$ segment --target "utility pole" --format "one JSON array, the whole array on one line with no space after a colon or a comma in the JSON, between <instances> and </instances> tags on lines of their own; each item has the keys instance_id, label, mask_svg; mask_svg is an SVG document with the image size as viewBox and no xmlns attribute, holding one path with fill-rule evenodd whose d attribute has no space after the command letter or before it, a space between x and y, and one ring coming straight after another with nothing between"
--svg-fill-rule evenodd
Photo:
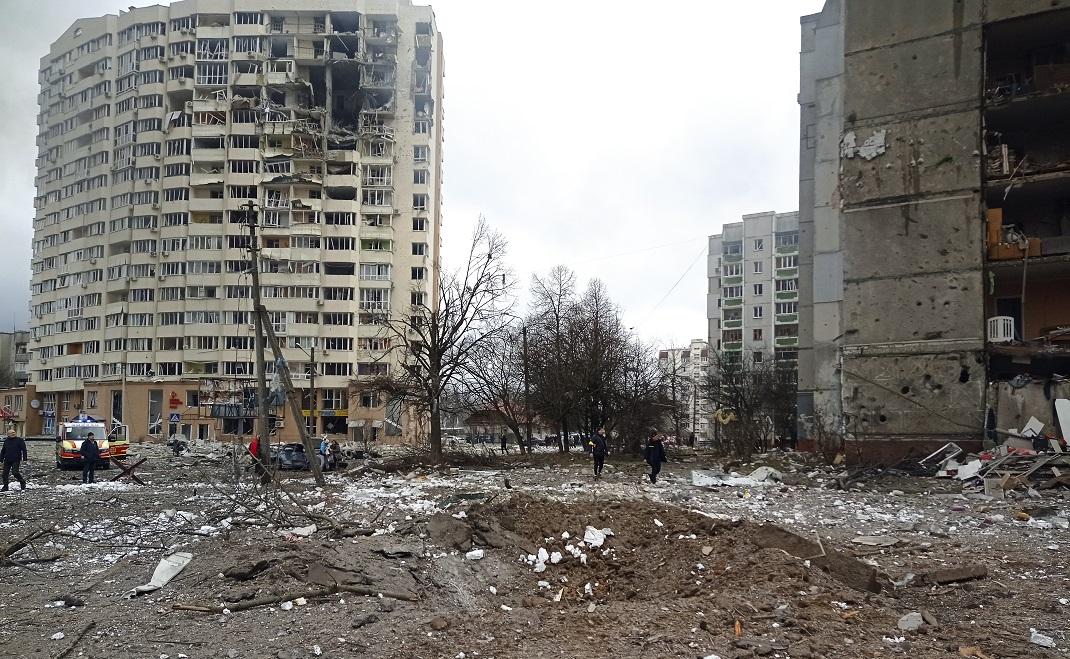
<instances>
[{"instance_id":1,"label":"utility pole","mask_svg":"<svg viewBox=\"0 0 1070 659\"><path fill-rule=\"evenodd\" d=\"M528 337L527 326L522 326L522 341L525 397L524 400L526 424L526 450L530 453L532 449L532 415L530 399L529 367L528 358Z\"/></svg>"},{"instance_id":2,"label":"utility pole","mask_svg":"<svg viewBox=\"0 0 1070 659\"><path fill-rule=\"evenodd\" d=\"M312 433L318 432L316 413L317 415L317 401L318 395L315 387L316 367L315 353L316 348L314 343L310 348L310 396L309 394L310 418L312 421Z\"/></svg>"},{"instance_id":3,"label":"utility pole","mask_svg":"<svg viewBox=\"0 0 1070 659\"><path fill-rule=\"evenodd\" d=\"M264 319L259 311L261 307L261 291L259 273L259 247L256 232L257 226L256 205L251 199L241 206L245 211L244 218L250 237L249 249L250 253L252 281L252 294L254 305L254 338L257 384L257 421L255 431L259 439L259 459L265 468L260 479L265 483L270 482L270 445L267 384L265 368Z\"/></svg>"}]
</instances>

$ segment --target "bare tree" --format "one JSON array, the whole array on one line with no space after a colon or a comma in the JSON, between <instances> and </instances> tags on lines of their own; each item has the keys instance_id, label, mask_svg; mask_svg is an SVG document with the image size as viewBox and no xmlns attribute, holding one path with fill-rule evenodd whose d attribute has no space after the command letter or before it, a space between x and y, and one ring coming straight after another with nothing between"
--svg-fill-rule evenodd
<instances>
[{"instance_id":1,"label":"bare tree","mask_svg":"<svg viewBox=\"0 0 1070 659\"><path fill-rule=\"evenodd\" d=\"M505 261L508 243L481 218L473 233L465 264L456 271L438 271L437 298L418 288L412 291L411 306L405 311L385 312L378 318L391 345L387 355L393 358L393 366L388 361L382 373L367 381L355 381L357 391L374 391L407 405L411 411L430 416L429 442L432 459L439 459L442 453L442 404L448 392L457 385L465 372L472 370L482 346L503 332L512 302L515 278Z\"/></svg>"},{"instance_id":2,"label":"bare tree","mask_svg":"<svg viewBox=\"0 0 1070 659\"><path fill-rule=\"evenodd\" d=\"M773 439L789 437L793 431L796 396L794 370L786 363L764 358L759 361L745 355L731 356L719 352L714 359L704 385L708 399L718 411L718 417L728 421L721 424L718 441L720 451L739 457L748 457L754 452L764 452L770 448Z\"/></svg>"},{"instance_id":3,"label":"bare tree","mask_svg":"<svg viewBox=\"0 0 1070 659\"><path fill-rule=\"evenodd\" d=\"M575 347L578 340L571 318L576 309L576 275L565 266L555 266L545 278L533 277L531 294L532 300L532 313L527 323L530 341L529 364L535 392L532 397L532 404L541 416L558 424L561 451L569 451L568 438L570 422L574 421L578 411Z\"/></svg>"},{"instance_id":4,"label":"bare tree","mask_svg":"<svg viewBox=\"0 0 1070 659\"><path fill-rule=\"evenodd\" d=\"M525 398L524 385L524 357L520 330L515 324L511 324L475 348L474 357L466 366L459 386L460 396L473 412L491 410L497 412L503 422L514 434L522 453L525 445L522 427L530 420L531 410Z\"/></svg>"}]
</instances>

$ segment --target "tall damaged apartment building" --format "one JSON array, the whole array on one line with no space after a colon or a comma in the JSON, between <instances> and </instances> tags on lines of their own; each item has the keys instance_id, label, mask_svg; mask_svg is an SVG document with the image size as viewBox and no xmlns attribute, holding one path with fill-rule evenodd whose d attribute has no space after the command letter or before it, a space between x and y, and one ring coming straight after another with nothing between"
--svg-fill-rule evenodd
<instances>
[{"instance_id":1,"label":"tall damaged apartment building","mask_svg":"<svg viewBox=\"0 0 1070 659\"><path fill-rule=\"evenodd\" d=\"M1058 434L1052 401L1070 395L1064 376L1070 375L1070 235L1070 8L1051 0L904 0L893 5L879 0L828 0L822 12L802 19L800 223L800 413L805 431L813 439L815 418L838 425L846 435L848 459L874 461L923 454L949 440L975 447L987 436L1001 442L999 431L1021 429L1032 415Z\"/></svg>"},{"instance_id":2,"label":"tall damaged apartment building","mask_svg":"<svg viewBox=\"0 0 1070 659\"><path fill-rule=\"evenodd\" d=\"M246 207L255 203L260 235L261 293L299 389L304 388L304 420L278 419L282 439L296 437L300 421L316 432L402 436L410 421L400 406L368 395L351 395L351 381L394 368L378 317L405 312L416 298L436 294L442 174L442 42L430 7L413 6L406 0L320 0L298 3L245 0L187 0L74 22L42 60L32 277L31 399L38 403L25 431L50 434L58 422L82 414L127 424L132 438L181 433L193 438L251 432L255 413L253 327Z\"/></svg>"}]
</instances>

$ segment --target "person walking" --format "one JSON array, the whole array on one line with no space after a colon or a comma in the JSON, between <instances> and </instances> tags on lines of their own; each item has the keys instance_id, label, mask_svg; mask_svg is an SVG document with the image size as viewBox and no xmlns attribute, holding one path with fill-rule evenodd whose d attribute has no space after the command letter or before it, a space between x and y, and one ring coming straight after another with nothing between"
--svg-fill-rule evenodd
<instances>
[{"instance_id":1,"label":"person walking","mask_svg":"<svg viewBox=\"0 0 1070 659\"><path fill-rule=\"evenodd\" d=\"M507 436L504 432L500 436L500 450L503 455L508 453L508 443Z\"/></svg>"},{"instance_id":2,"label":"person walking","mask_svg":"<svg viewBox=\"0 0 1070 659\"><path fill-rule=\"evenodd\" d=\"M319 445L319 456L321 468L321 471L325 471L328 469L330 449L330 443L326 434L324 434Z\"/></svg>"},{"instance_id":3,"label":"person walking","mask_svg":"<svg viewBox=\"0 0 1070 659\"><path fill-rule=\"evenodd\" d=\"M588 443L590 447L593 459L594 476L599 479L604 466L605 457L608 452L608 447L605 428L601 426Z\"/></svg>"},{"instance_id":4,"label":"person walking","mask_svg":"<svg viewBox=\"0 0 1070 659\"><path fill-rule=\"evenodd\" d=\"M2 491L9 491L9 477L13 473L23 491L26 487L26 482L19 469L21 462L28 462L28 458L26 446L24 439L17 436L15 429L10 429L0 451L0 460L3 464L2 471Z\"/></svg>"},{"instance_id":5,"label":"person walking","mask_svg":"<svg viewBox=\"0 0 1070 659\"><path fill-rule=\"evenodd\" d=\"M646 445L644 453L646 462L650 465L651 469L649 476L651 484L656 483L657 477L661 470L662 463L666 461L666 455L663 440L663 436L655 430L651 432Z\"/></svg>"},{"instance_id":6,"label":"person walking","mask_svg":"<svg viewBox=\"0 0 1070 659\"><path fill-rule=\"evenodd\" d=\"M81 444L79 451L82 457L83 465L82 476L83 480L83 484L95 483L95 470L100 457L100 448L96 441L94 434L89 432Z\"/></svg>"}]
</instances>

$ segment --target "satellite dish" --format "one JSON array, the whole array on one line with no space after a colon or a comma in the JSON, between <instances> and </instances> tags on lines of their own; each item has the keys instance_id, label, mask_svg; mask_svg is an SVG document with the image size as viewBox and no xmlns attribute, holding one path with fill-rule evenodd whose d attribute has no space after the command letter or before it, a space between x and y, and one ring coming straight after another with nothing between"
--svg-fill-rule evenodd
<instances>
[{"instance_id":1,"label":"satellite dish","mask_svg":"<svg viewBox=\"0 0 1070 659\"><path fill-rule=\"evenodd\" d=\"M31 399L30 404L31 408L36 409L38 409L41 405L39 400L37 399Z\"/></svg>"}]
</instances>

